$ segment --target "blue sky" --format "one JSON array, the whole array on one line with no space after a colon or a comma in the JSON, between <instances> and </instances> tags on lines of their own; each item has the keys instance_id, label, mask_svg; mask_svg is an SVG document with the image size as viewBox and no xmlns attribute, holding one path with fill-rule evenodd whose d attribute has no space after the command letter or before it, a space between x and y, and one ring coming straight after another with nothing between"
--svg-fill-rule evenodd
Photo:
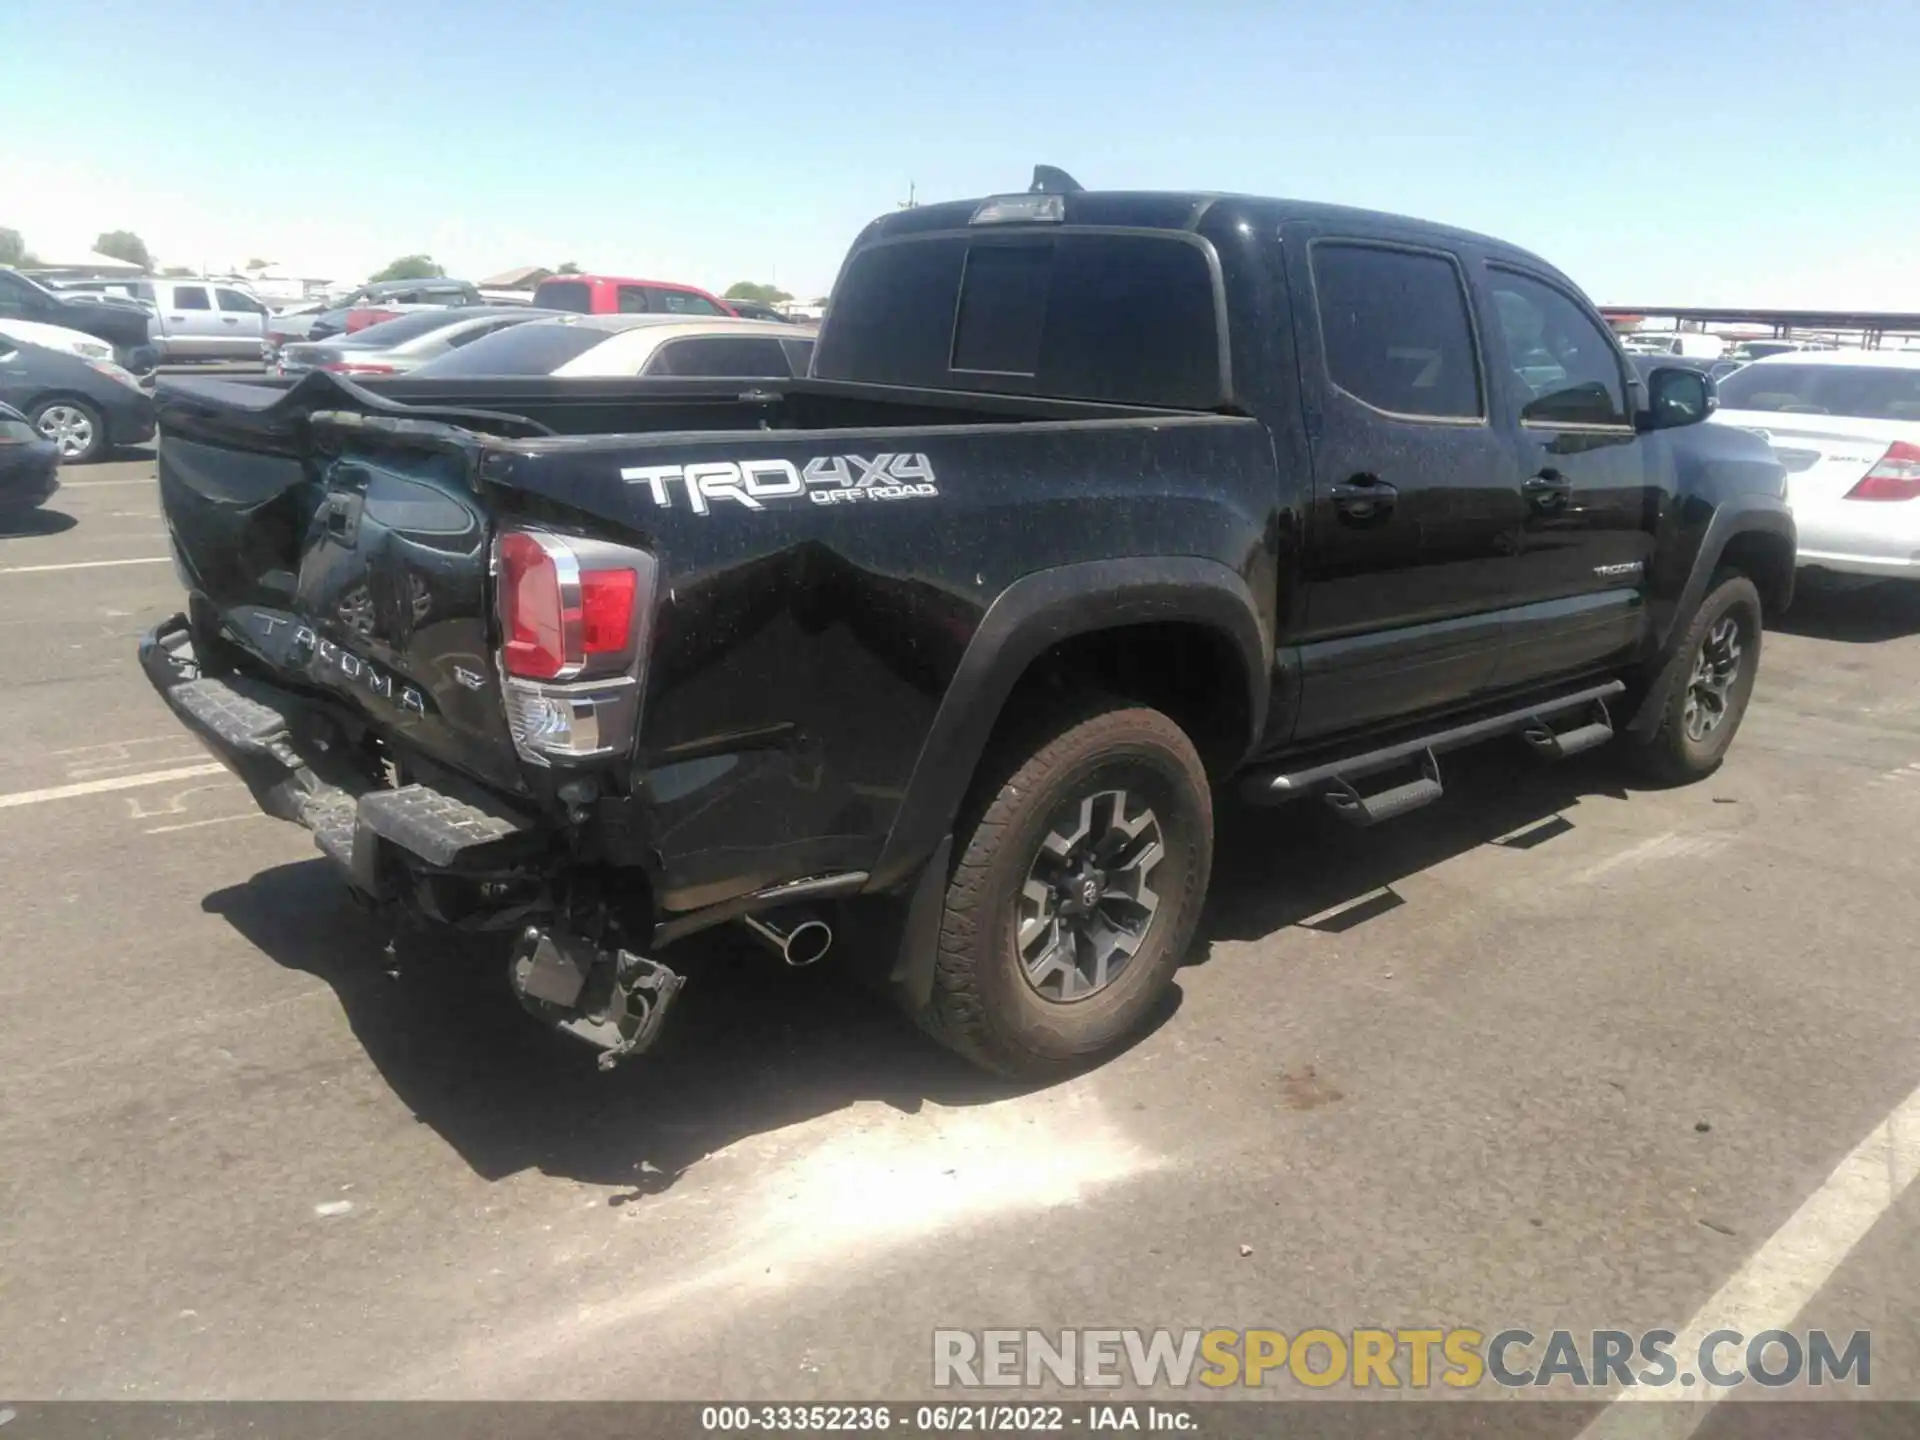
<instances>
[{"instance_id":1,"label":"blue sky","mask_svg":"<svg viewBox=\"0 0 1920 1440\"><path fill-rule=\"evenodd\" d=\"M1920 310L1920 101L1920 4L1711 0L1285 4L1173 3L698 3L192 0L0 0L0 218L44 256L115 227L138 230L162 262L225 267L260 254L295 272L354 279L397 254L423 249L468 278L524 263L558 263L707 284L768 278L805 297L824 292L858 226L916 189L929 200L1023 188L1036 160L1061 165L1091 187L1226 189L1370 205L1485 230L1540 251L1605 303L1849 304Z\"/></svg>"}]
</instances>

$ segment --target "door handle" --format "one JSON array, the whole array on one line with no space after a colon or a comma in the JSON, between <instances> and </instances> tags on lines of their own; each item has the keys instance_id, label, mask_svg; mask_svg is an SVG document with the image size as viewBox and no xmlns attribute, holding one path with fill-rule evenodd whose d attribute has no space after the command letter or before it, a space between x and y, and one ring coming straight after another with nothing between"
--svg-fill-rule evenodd
<instances>
[{"instance_id":1,"label":"door handle","mask_svg":"<svg viewBox=\"0 0 1920 1440\"><path fill-rule=\"evenodd\" d=\"M1397 499L1397 491L1394 486L1369 475L1357 475L1346 481L1329 486L1329 494L1342 517L1356 521L1366 521L1374 519L1390 510Z\"/></svg>"},{"instance_id":2,"label":"door handle","mask_svg":"<svg viewBox=\"0 0 1920 1440\"><path fill-rule=\"evenodd\" d=\"M1556 510L1567 502L1572 492L1572 481L1558 470L1547 468L1522 482L1522 494L1536 507L1543 510Z\"/></svg>"}]
</instances>

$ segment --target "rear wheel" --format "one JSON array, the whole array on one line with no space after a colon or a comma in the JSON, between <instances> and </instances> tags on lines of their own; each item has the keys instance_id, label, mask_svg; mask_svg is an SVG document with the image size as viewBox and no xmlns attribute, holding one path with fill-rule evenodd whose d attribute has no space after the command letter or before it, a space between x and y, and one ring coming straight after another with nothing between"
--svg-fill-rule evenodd
<instances>
[{"instance_id":1,"label":"rear wheel","mask_svg":"<svg viewBox=\"0 0 1920 1440\"><path fill-rule=\"evenodd\" d=\"M1667 694L1658 730L1639 750L1645 768L1662 780L1679 783L1705 777L1719 767L1741 723L1757 674L1762 638L1762 605L1754 584L1742 574L1721 572L1670 657L1663 677Z\"/></svg>"},{"instance_id":2,"label":"rear wheel","mask_svg":"<svg viewBox=\"0 0 1920 1440\"><path fill-rule=\"evenodd\" d=\"M1034 1079L1067 1073L1105 1055L1137 1030L1164 993L1193 935L1211 867L1212 803L1204 769L1188 737L1164 713L1118 700L1101 700L1035 728L1025 741L1000 751L997 786L961 837L965 848L947 889L933 994L923 1022L932 1034L974 1062L1004 1074Z\"/></svg>"},{"instance_id":3,"label":"rear wheel","mask_svg":"<svg viewBox=\"0 0 1920 1440\"><path fill-rule=\"evenodd\" d=\"M108 447L107 429L99 411L89 404L76 398L63 397L47 401L36 407L30 417L32 425L43 437L54 442L58 448L63 463L87 463L103 457Z\"/></svg>"}]
</instances>

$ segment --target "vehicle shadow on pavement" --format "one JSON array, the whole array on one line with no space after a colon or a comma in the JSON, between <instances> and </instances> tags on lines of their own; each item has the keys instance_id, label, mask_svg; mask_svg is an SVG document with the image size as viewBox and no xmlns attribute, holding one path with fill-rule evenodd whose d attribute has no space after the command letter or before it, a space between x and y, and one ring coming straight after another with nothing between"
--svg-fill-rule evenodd
<instances>
[{"instance_id":1,"label":"vehicle shadow on pavement","mask_svg":"<svg viewBox=\"0 0 1920 1440\"><path fill-rule=\"evenodd\" d=\"M58 510L36 508L12 513L0 512L0 538L25 538L57 535L73 529L79 523L75 517Z\"/></svg>"},{"instance_id":2,"label":"vehicle shadow on pavement","mask_svg":"<svg viewBox=\"0 0 1920 1440\"><path fill-rule=\"evenodd\" d=\"M1920 633L1920 584L1899 580L1855 582L1801 572L1793 602L1782 614L1767 617L1769 629L1808 638L1851 643L1876 643Z\"/></svg>"},{"instance_id":3,"label":"vehicle shadow on pavement","mask_svg":"<svg viewBox=\"0 0 1920 1440\"><path fill-rule=\"evenodd\" d=\"M732 926L691 938L673 948L673 963L690 977L654 1050L608 1074L597 1071L593 1049L536 1021L522 1010L507 988L505 939L393 930L388 922L356 907L327 863L318 859L262 872L201 902L278 964L314 975L334 990L356 1037L391 1088L481 1176L495 1180L530 1168L592 1184L628 1187L613 1204L664 1191L701 1158L742 1138L779 1129L871 1099L914 1114L927 1102L956 1107L1007 1098L1022 1088L986 1076L921 1035L891 1004L827 962L803 971L790 968Z\"/></svg>"},{"instance_id":4,"label":"vehicle shadow on pavement","mask_svg":"<svg viewBox=\"0 0 1920 1440\"><path fill-rule=\"evenodd\" d=\"M1604 750L1557 763L1543 762L1515 742L1495 742L1443 756L1446 795L1426 808L1375 827L1361 829L1342 820L1316 799L1302 799L1280 807L1219 806L1213 877L1201 940L1256 940L1293 925L1335 932L1357 928L1404 903L1392 887L1400 880L1486 843L1524 849L1546 844L1575 826L1560 813L1590 794L1618 797L1651 784L1630 776L1625 757ZM1209 954L1200 944L1188 963L1204 963Z\"/></svg>"}]
</instances>

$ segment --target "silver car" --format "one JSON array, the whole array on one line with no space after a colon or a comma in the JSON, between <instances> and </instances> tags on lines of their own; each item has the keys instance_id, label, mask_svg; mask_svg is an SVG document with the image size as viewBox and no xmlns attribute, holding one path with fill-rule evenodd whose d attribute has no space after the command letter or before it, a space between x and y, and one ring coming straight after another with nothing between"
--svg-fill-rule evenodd
<instances>
[{"instance_id":1,"label":"silver car","mask_svg":"<svg viewBox=\"0 0 1920 1440\"><path fill-rule=\"evenodd\" d=\"M807 376L816 332L813 327L730 318L663 314L590 315L541 313L541 322L495 337L435 363L422 377L491 376L741 378L784 379Z\"/></svg>"},{"instance_id":2,"label":"silver car","mask_svg":"<svg viewBox=\"0 0 1920 1440\"><path fill-rule=\"evenodd\" d=\"M403 374L491 334L526 321L554 318L559 312L533 309L522 304L429 309L412 312L353 333L322 341L289 343L281 347L272 372L284 376L295 376L317 369L348 376L380 377Z\"/></svg>"}]
</instances>

